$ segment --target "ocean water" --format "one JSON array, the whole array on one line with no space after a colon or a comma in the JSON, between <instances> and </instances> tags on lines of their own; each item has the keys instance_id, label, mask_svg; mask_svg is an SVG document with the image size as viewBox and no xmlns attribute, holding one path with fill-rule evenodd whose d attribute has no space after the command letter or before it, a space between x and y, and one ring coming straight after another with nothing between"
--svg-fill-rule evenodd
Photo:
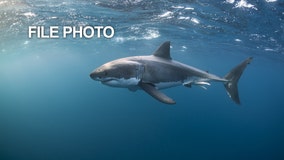
<instances>
[{"instance_id":1,"label":"ocean water","mask_svg":"<svg viewBox=\"0 0 284 160\"><path fill-rule=\"evenodd\" d=\"M0 0L0 149L0 159L96 159L100 160L113 159L220 159L267 159L276 160L284 159L284 21L284 2L280 0L224 0L220 1L200 0L157 1L143 0L48 0ZM127 56L150 55L162 42L171 41L171 56L177 61L223 76L232 68L248 57L255 57L245 71L239 82L239 91L242 105L237 105L228 97L222 84L214 82L205 90L197 86L187 88L183 86L162 90L176 101L177 105L167 105L157 101L142 91L131 92L127 89L107 87L93 80L88 76L93 69L109 61ZM115 35L111 38L74 38L70 37L54 39L28 38L28 26L112 26L115 30Z\"/></svg>"}]
</instances>

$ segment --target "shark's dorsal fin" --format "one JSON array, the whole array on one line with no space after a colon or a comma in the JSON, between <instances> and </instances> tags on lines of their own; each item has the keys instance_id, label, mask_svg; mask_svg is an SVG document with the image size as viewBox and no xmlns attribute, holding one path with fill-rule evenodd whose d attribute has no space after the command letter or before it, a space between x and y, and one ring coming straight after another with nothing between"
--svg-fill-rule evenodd
<instances>
[{"instance_id":1,"label":"shark's dorsal fin","mask_svg":"<svg viewBox=\"0 0 284 160\"><path fill-rule=\"evenodd\" d=\"M172 59L170 55L170 41L167 41L163 43L153 54L155 56L167 59Z\"/></svg>"}]
</instances>

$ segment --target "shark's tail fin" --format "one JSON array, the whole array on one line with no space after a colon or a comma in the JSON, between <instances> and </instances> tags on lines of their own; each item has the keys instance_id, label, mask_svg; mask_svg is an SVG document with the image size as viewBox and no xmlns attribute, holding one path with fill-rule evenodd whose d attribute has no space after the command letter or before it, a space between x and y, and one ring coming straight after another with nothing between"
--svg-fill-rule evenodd
<instances>
[{"instance_id":1,"label":"shark's tail fin","mask_svg":"<svg viewBox=\"0 0 284 160\"><path fill-rule=\"evenodd\" d=\"M240 78L243 72L247 65L248 64L252 61L253 58L251 57L249 57L230 71L224 78L229 81L225 82L224 81L224 85L229 96L235 103L240 104L240 101L238 91L238 81Z\"/></svg>"}]
</instances>

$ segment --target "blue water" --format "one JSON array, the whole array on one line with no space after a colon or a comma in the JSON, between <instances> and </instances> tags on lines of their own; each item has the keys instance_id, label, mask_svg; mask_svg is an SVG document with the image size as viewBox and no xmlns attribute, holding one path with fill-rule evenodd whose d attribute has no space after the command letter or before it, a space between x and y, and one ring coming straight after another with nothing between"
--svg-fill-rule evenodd
<instances>
[{"instance_id":1,"label":"blue water","mask_svg":"<svg viewBox=\"0 0 284 160\"><path fill-rule=\"evenodd\" d=\"M0 159L6 160L15 159L164 159L284 159L284 69L284 3L280 0L235 0L211 1L207 0L189 1L111 0L65 0L61 1L25 0L0 0L0 154ZM255 57L245 71L239 82L239 91L242 104L237 106L226 94L223 84L215 82L206 90L196 86L191 88L181 87L167 89L163 91L178 103L174 106L160 103L142 91L132 92L126 89L110 88L90 79L89 73L95 68L107 62L118 58L137 55L150 55L162 42L171 40L171 51L173 59L203 69L220 76L224 75L233 67L249 56ZM48 39L28 38L28 28L32 25L54 26L109 25L115 27L115 35L112 39L100 38L84 39L70 37L66 39Z\"/></svg>"}]
</instances>

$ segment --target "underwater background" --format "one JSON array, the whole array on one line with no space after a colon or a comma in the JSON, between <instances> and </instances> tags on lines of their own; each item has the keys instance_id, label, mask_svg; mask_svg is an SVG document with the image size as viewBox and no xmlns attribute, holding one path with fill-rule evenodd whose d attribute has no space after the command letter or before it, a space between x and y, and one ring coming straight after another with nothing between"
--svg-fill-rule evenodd
<instances>
[{"instance_id":1,"label":"underwater background","mask_svg":"<svg viewBox=\"0 0 284 160\"><path fill-rule=\"evenodd\" d=\"M200 0L169 0L161 1L139 0L48 0L0 0L0 160L17 159L123 159L240 159L265 159L276 160L284 159L284 2L280 0L224 0L220 1ZM176 101L177 105L167 105L157 101L142 91L131 92L127 89L107 87L93 80L88 76L93 69L109 61L119 58L138 55L151 55L162 42L171 40L171 55L174 60L205 70L222 77L232 68L248 57L254 57L252 63L248 65L239 82L239 91L242 105L237 105L227 96L223 84L214 82L205 90L197 86L187 88L183 86L162 90ZM114 38L68 38L50 39L28 38L28 27L33 25L46 26L83 26L92 25L113 26L115 30Z\"/></svg>"}]
</instances>

